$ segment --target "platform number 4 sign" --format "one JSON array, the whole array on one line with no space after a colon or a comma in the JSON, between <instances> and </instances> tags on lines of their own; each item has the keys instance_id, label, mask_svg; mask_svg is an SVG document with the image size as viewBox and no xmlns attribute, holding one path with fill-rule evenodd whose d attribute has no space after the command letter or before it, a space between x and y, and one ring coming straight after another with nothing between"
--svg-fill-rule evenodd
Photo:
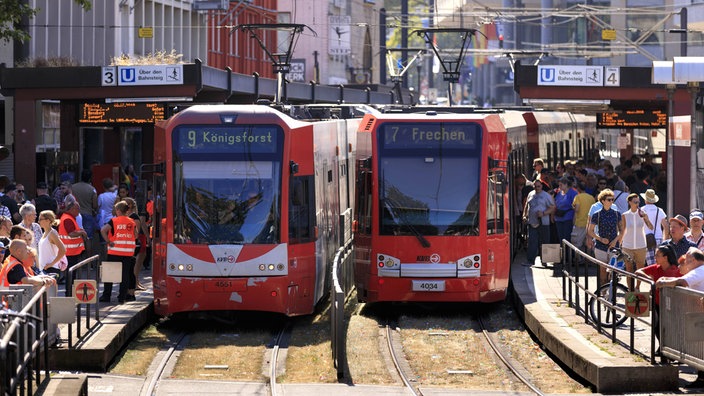
<instances>
[{"instance_id":1,"label":"platform number 4 sign","mask_svg":"<svg viewBox=\"0 0 704 396\"><path fill-rule=\"evenodd\" d=\"M616 87L620 86L620 67L605 67L605 73L604 86L609 86Z\"/></svg>"}]
</instances>

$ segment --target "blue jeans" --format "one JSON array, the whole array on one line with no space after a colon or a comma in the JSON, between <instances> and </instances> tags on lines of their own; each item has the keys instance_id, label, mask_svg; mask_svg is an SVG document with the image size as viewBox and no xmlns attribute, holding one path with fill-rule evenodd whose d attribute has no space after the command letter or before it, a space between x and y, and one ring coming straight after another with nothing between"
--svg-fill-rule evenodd
<instances>
[{"instance_id":1,"label":"blue jeans","mask_svg":"<svg viewBox=\"0 0 704 396\"><path fill-rule=\"evenodd\" d=\"M555 221L557 231L558 239L558 243L562 244L561 243L563 239L567 240L569 243L571 240L571 234L573 226L573 220L568 220L566 221Z\"/></svg>"},{"instance_id":2,"label":"blue jeans","mask_svg":"<svg viewBox=\"0 0 704 396\"><path fill-rule=\"evenodd\" d=\"M531 265L534 263L535 259L538 255L540 247L543 243L549 243L550 237L550 230L549 225L540 225L539 227L535 228L529 225L528 228L528 236L527 259Z\"/></svg>"},{"instance_id":3,"label":"blue jeans","mask_svg":"<svg viewBox=\"0 0 704 396\"><path fill-rule=\"evenodd\" d=\"M97 227L96 220L95 216L91 215L82 215L83 219L83 229L86 231L88 239L92 239L96 230Z\"/></svg>"}]
</instances>

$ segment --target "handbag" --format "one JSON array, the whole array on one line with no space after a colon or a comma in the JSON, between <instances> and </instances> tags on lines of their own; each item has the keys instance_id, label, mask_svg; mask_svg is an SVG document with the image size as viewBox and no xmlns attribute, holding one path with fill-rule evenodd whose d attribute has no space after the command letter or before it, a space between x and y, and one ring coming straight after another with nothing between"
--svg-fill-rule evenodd
<instances>
[{"instance_id":1,"label":"handbag","mask_svg":"<svg viewBox=\"0 0 704 396\"><path fill-rule=\"evenodd\" d=\"M55 267L61 271L65 271L66 270L68 266L68 262L67 257L65 254L60 260L60 261L56 263Z\"/></svg>"}]
</instances>

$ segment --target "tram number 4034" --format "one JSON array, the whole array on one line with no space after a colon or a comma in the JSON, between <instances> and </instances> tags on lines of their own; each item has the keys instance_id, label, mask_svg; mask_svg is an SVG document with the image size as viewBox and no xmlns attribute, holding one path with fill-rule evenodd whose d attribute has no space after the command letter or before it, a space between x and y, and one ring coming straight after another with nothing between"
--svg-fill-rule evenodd
<instances>
[{"instance_id":1,"label":"tram number 4034","mask_svg":"<svg viewBox=\"0 0 704 396\"><path fill-rule=\"evenodd\" d=\"M440 292L445 291L445 281L433 280L412 280L412 290L417 291Z\"/></svg>"}]
</instances>

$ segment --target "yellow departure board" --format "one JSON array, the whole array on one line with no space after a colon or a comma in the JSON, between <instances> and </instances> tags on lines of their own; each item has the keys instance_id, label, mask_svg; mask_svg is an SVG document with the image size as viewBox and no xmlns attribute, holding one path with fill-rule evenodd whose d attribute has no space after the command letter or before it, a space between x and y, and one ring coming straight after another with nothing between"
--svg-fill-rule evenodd
<instances>
[{"instance_id":1,"label":"yellow departure board","mask_svg":"<svg viewBox=\"0 0 704 396\"><path fill-rule=\"evenodd\" d=\"M139 124L152 123L165 118L165 105L158 103L144 103L125 102L121 103L80 103L78 119L79 124L93 124L97 125L118 124Z\"/></svg>"}]
</instances>

